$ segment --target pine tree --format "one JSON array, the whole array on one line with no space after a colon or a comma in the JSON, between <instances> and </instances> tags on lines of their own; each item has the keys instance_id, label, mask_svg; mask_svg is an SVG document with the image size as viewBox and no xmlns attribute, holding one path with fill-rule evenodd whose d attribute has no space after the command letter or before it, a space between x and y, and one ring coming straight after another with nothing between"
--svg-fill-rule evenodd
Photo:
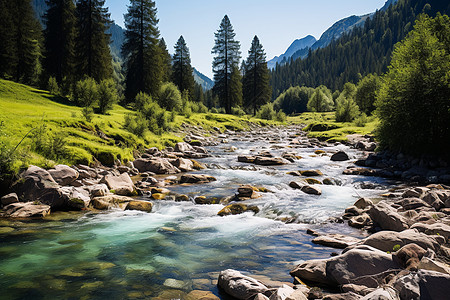
<instances>
[{"instance_id":1,"label":"pine tree","mask_svg":"<svg viewBox=\"0 0 450 300\"><path fill-rule=\"evenodd\" d=\"M156 15L157 11L155 6L155 2L151 0L132 0L128 8L128 12L125 16L125 24L126 28L125 37L125 42L122 47L122 54L126 61L126 86L125 95L128 100L132 100L140 91L151 95L156 96L159 92L163 70L161 56L161 52L158 47L159 39L159 32L157 25L159 21Z\"/></svg>"},{"instance_id":2,"label":"pine tree","mask_svg":"<svg viewBox=\"0 0 450 300\"><path fill-rule=\"evenodd\" d=\"M230 100L232 107L241 107L243 102L242 85L242 76L240 70L237 65L236 63L235 65L233 65L231 74L230 78L229 89L230 90L229 94Z\"/></svg>"},{"instance_id":3,"label":"pine tree","mask_svg":"<svg viewBox=\"0 0 450 300\"><path fill-rule=\"evenodd\" d=\"M44 17L45 29L44 33L45 43L45 50L44 67L47 76L56 78L57 82L61 84L64 78L72 82L75 69L75 26L76 22L75 15L75 6L72 0L47 0L48 9Z\"/></svg>"},{"instance_id":4,"label":"pine tree","mask_svg":"<svg viewBox=\"0 0 450 300\"><path fill-rule=\"evenodd\" d=\"M180 36L175 46L175 50L173 58L173 65L172 80L181 92L188 91L189 99L193 99L194 95L194 79L189 50L183 37L184 36Z\"/></svg>"},{"instance_id":5,"label":"pine tree","mask_svg":"<svg viewBox=\"0 0 450 300\"><path fill-rule=\"evenodd\" d=\"M225 15L218 30L215 34L215 45L212 50L212 54L216 55L214 58L212 65L214 76L215 85L214 85L213 90L218 97L222 107L225 107L226 113L231 114L231 108L235 104L231 102L233 98L239 98L231 95L230 82L233 69L235 67L237 68L240 58L240 45L238 41L235 41L235 34L230 21L227 15Z\"/></svg>"},{"instance_id":6,"label":"pine tree","mask_svg":"<svg viewBox=\"0 0 450 300\"><path fill-rule=\"evenodd\" d=\"M162 78L162 82L167 82L171 80L172 74L172 58L167 48L164 38L161 38L158 44L161 52L162 67L162 71L163 75Z\"/></svg>"},{"instance_id":7,"label":"pine tree","mask_svg":"<svg viewBox=\"0 0 450 300\"><path fill-rule=\"evenodd\" d=\"M77 27L78 32L76 40L76 44L77 74L79 79L86 75L94 79L98 82L104 79L111 78L113 74L112 59L109 47L110 41L110 34L105 33L109 28L111 23L110 16L108 9L104 7L105 0L78 0L76 9Z\"/></svg>"},{"instance_id":8,"label":"pine tree","mask_svg":"<svg viewBox=\"0 0 450 300\"><path fill-rule=\"evenodd\" d=\"M15 36L14 32L16 32L16 25L14 21L14 2L6 0L0 0L0 78L12 79L14 72L14 67L17 63L16 50Z\"/></svg>"},{"instance_id":9,"label":"pine tree","mask_svg":"<svg viewBox=\"0 0 450 300\"><path fill-rule=\"evenodd\" d=\"M247 59L243 64L243 89L244 107L253 108L253 114L255 115L259 107L269 102L271 97L272 92L269 83L269 72L266 61L266 56L262 46L257 36L255 36L252 42L251 47L248 53L249 55Z\"/></svg>"}]
</instances>

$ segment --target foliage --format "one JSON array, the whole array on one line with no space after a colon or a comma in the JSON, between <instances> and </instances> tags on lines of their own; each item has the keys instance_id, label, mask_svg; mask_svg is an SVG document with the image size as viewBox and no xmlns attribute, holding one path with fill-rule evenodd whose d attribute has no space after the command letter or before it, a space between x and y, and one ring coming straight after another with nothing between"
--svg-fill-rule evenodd
<instances>
[{"instance_id":1,"label":"foliage","mask_svg":"<svg viewBox=\"0 0 450 300\"><path fill-rule=\"evenodd\" d=\"M363 113L354 119L354 122L355 126L360 127L364 127L367 123L370 120L364 112Z\"/></svg>"},{"instance_id":2,"label":"foliage","mask_svg":"<svg viewBox=\"0 0 450 300\"><path fill-rule=\"evenodd\" d=\"M231 110L232 115L240 116L244 116L246 114L244 110L241 107L237 106L236 107L232 107L232 112Z\"/></svg>"},{"instance_id":3,"label":"foliage","mask_svg":"<svg viewBox=\"0 0 450 300\"><path fill-rule=\"evenodd\" d=\"M64 133L58 132L54 132L50 131L48 127L45 123L41 123L31 134L30 137L32 141L32 149L36 152L41 154L49 159L56 160L64 158L66 154L66 150L67 142L66 137Z\"/></svg>"},{"instance_id":4,"label":"foliage","mask_svg":"<svg viewBox=\"0 0 450 300\"><path fill-rule=\"evenodd\" d=\"M243 98L245 107L253 109L253 114L256 115L256 112L259 107L269 102L271 97L271 89L269 85L269 72L267 66L265 53L262 45L256 35L253 40L248 54L248 58L243 63Z\"/></svg>"},{"instance_id":5,"label":"foliage","mask_svg":"<svg viewBox=\"0 0 450 300\"><path fill-rule=\"evenodd\" d=\"M78 81L75 86L74 93L74 99L78 106L87 107L93 106L96 102L98 98L98 87L96 81L92 78L86 78L86 79Z\"/></svg>"},{"instance_id":6,"label":"foliage","mask_svg":"<svg viewBox=\"0 0 450 300\"><path fill-rule=\"evenodd\" d=\"M122 47L122 55L125 59L126 81L126 85L125 96L128 101L132 101L140 91L153 96L158 95L164 70L161 52L159 45L159 35L157 13L155 2L151 0L131 0L129 5L127 14L125 14L125 25L126 29L125 36L125 41Z\"/></svg>"},{"instance_id":7,"label":"foliage","mask_svg":"<svg viewBox=\"0 0 450 300\"><path fill-rule=\"evenodd\" d=\"M420 153L427 152L448 154L448 145L450 145L450 103L449 99L450 91L450 17L438 14L434 19L424 15L420 17L407 38L396 46L388 73L384 76L383 81L376 104L377 112L381 122L379 130L379 137L382 146L395 150Z\"/></svg>"},{"instance_id":8,"label":"foliage","mask_svg":"<svg viewBox=\"0 0 450 300\"><path fill-rule=\"evenodd\" d=\"M167 48L167 45L164 39L165 38L161 38L158 44L161 54L162 74L163 74L161 80L163 82L169 82L172 77L172 58Z\"/></svg>"},{"instance_id":9,"label":"foliage","mask_svg":"<svg viewBox=\"0 0 450 300\"><path fill-rule=\"evenodd\" d=\"M81 115L84 119L85 120L90 123L92 120L94 116L94 111L92 107L90 106L86 106L82 108Z\"/></svg>"},{"instance_id":10,"label":"foliage","mask_svg":"<svg viewBox=\"0 0 450 300\"><path fill-rule=\"evenodd\" d=\"M170 82L166 83L165 83L161 86L160 91L158 98L158 104L163 108L169 111L180 111L182 106L182 99L181 94L176 85Z\"/></svg>"},{"instance_id":11,"label":"foliage","mask_svg":"<svg viewBox=\"0 0 450 300\"><path fill-rule=\"evenodd\" d=\"M130 132L140 137L144 137L145 134L148 130L149 124L147 120L143 114L139 113L134 115L132 114L127 114L125 115L124 124L124 128L125 128Z\"/></svg>"},{"instance_id":12,"label":"foliage","mask_svg":"<svg viewBox=\"0 0 450 300\"><path fill-rule=\"evenodd\" d=\"M77 28L77 34L75 42L76 56L76 67L78 78L82 78L86 76L92 77L98 82L105 79L111 78L113 74L112 62L112 58L109 47L110 41L110 35L106 33L112 22L107 8L104 7L106 0L77 0L76 10Z\"/></svg>"},{"instance_id":13,"label":"foliage","mask_svg":"<svg viewBox=\"0 0 450 300\"><path fill-rule=\"evenodd\" d=\"M72 83L74 78L75 66L75 45L76 29L75 6L74 1L70 0L52 0L47 1L48 9L44 16L45 30L44 29L45 44L44 67L47 76L54 77L60 85L64 78Z\"/></svg>"},{"instance_id":14,"label":"foliage","mask_svg":"<svg viewBox=\"0 0 450 300\"><path fill-rule=\"evenodd\" d=\"M48 89L50 93L50 94L55 95L60 95L60 91L61 92L59 87L58 82L57 82L55 77L50 77L48 81Z\"/></svg>"},{"instance_id":15,"label":"foliage","mask_svg":"<svg viewBox=\"0 0 450 300\"><path fill-rule=\"evenodd\" d=\"M307 105L308 101L311 97L314 92L313 88L304 87L300 87L296 86L297 87L291 87L280 95L274 102L274 108L278 110L282 110L287 114L291 114L302 113L307 111Z\"/></svg>"},{"instance_id":16,"label":"foliage","mask_svg":"<svg viewBox=\"0 0 450 300\"><path fill-rule=\"evenodd\" d=\"M360 113L359 109L355 101L351 97L347 97L341 94L337 100L336 103L336 108L335 117L337 122L350 122L354 120Z\"/></svg>"},{"instance_id":17,"label":"foliage","mask_svg":"<svg viewBox=\"0 0 450 300\"><path fill-rule=\"evenodd\" d=\"M428 7L427 13L434 17L438 11L444 14L450 14L450 2L439 0L403 0L385 10L380 10L366 20L363 26L353 28L349 33L343 35L324 48L311 51L306 59L298 59L276 68L271 74L271 85L273 89L273 97L276 98L282 92L292 86L305 86L316 87L323 84L334 90L341 89L346 82L358 82L360 78L370 73L384 74L390 62L393 49L395 44L403 39L412 29L415 19Z\"/></svg>"},{"instance_id":18,"label":"foliage","mask_svg":"<svg viewBox=\"0 0 450 300\"><path fill-rule=\"evenodd\" d=\"M114 104L118 102L118 92L116 88L116 84L113 79L103 79L98 85L98 103L99 111L102 115L108 113L106 112L112 109Z\"/></svg>"},{"instance_id":19,"label":"foliage","mask_svg":"<svg viewBox=\"0 0 450 300\"><path fill-rule=\"evenodd\" d=\"M316 88L314 92L308 102L307 105L308 110L314 112L327 112L332 110L333 108L333 101L331 92L324 86L318 86L320 87Z\"/></svg>"},{"instance_id":20,"label":"foliage","mask_svg":"<svg viewBox=\"0 0 450 300\"><path fill-rule=\"evenodd\" d=\"M234 39L236 34L227 15L225 15L218 30L215 34L215 45L212 50L212 54L215 54L212 65L213 69L215 83L213 89L214 93L219 96L220 105L225 108L227 114L231 113L231 106L238 105L241 103L233 103L232 97L237 95L232 95L230 81L231 83L231 75L233 71L233 68L236 68L240 59L240 43Z\"/></svg>"},{"instance_id":21,"label":"foliage","mask_svg":"<svg viewBox=\"0 0 450 300\"><path fill-rule=\"evenodd\" d=\"M276 111L274 110L273 103L268 103L264 105L263 105L257 113L256 116L258 118L268 120L274 120L276 116Z\"/></svg>"},{"instance_id":22,"label":"foliage","mask_svg":"<svg viewBox=\"0 0 450 300\"><path fill-rule=\"evenodd\" d=\"M193 99L194 93L194 79L189 50L183 37L184 36L180 36L175 46L175 51L173 56L172 73L172 81L178 88L181 92L188 91L189 97Z\"/></svg>"},{"instance_id":23,"label":"foliage","mask_svg":"<svg viewBox=\"0 0 450 300\"><path fill-rule=\"evenodd\" d=\"M230 95L229 93L230 100L234 107L235 106L242 106L243 102L242 85L242 76L240 71L237 65L233 65L229 85Z\"/></svg>"},{"instance_id":24,"label":"foliage","mask_svg":"<svg viewBox=\"0 0 450 300\"><path fill-rule=\"evenodd\" d=\"M381 81L379 77L375 74L370 74L360 80L357 86L357 90L355 96L355 100L357 104L361 111L369 115L375 110L375 104L377 93L381 86Z\"/></svg>"}]
</instances>

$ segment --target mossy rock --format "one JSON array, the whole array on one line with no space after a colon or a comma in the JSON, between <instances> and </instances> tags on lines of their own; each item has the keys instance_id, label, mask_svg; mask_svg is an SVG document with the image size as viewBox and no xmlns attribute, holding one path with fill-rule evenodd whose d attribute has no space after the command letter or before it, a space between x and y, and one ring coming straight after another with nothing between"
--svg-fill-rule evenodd
<instances>
[{"instance_id":1,"label":"mossy rock","mask_svg":"<svg viewBox=\"0 0 450 300\"><path fill-rule=\"evenodd\" d=\"M321 123L312 123L307 126L304 130L306 131L310 131L317 132L326 131L334 129L341 128L340 126L332 123L319 122Z\"/></svg>"},{"instance_id":2,"label":"mossy rock","mask_svg":"<svg viewBox=\"0 0 450 300\"><path fill-rule=\"evenodd\" d=\"M309 184L322 184L322 182L316 179L312 178L307 178L303 180L305 181Z\"/></svg>"},{"instance_id":3,"label":"mossy rock","mask_svg":"<svg viewBox=\"0 0 450 300\"><path fill-rule=\"evenodd\" d=\"M153 199L158 200L164 200L167 194L161 193L153 193L152 196Z\"/></svg>"},{"instance_id":4,"label":"mossy rock","mask_svg":"<svg viewBox=\"0 0 450 300\"><path fill-rule=\"evenodd\" d=\"M125 209L126 210L135 210L147 212L151 212L152 210L153 205L151 202L145 201L130 201L127 205Z\"/></svg>"},{"instance_id":5,"label":"mossy rock","mask_svg":"<svg viewBox=\"0 0 450 300\"><path fill-rule=\"evenodd\" d=\"M116 157L114 153L106 151L101 151L96 154L96 156L97 160L101 162L104 166L109 166L109 167L113 166L116 159Z\"/></svg>"},{"instance_id":6,"label":"mossy rock","mask_svg":"<svg viewBox=\"0 0 450 300\"><path fill-rule=\"evenodd\" d=\"M256 214L260 211L258 207L256 206L248 206L244 204L240 203L236 203L227 206L217 213L220 216L235 215L244 213L248 211L252 211Z\"/></svg>"}]
</instances>

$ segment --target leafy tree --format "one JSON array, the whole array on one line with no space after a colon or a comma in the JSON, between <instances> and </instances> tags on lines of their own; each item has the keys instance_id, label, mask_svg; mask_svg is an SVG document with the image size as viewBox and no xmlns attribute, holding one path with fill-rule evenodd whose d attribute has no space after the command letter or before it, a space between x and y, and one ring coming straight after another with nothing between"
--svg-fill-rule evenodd
<instances>
[{"instance_id":1,"label":"leafy tree","mask_svg":"<svg viewBox=\"0 0 450 300\"><path fill-rule=\"evenodd\" d=\"M172 83L164 83L161 87L160 93L158 99L158 104L163 108L169 111L180 111L182 107L182 97L180 92L176 85Z\"/></svg>"},{"instance_id":2,"label":"leafy tree","mask_svg":"<svg viewBox=\"0 0 450 300\"><path fill-rule=\"evenodd\" d=\"M448 154L448 145L450 145L450 103L449 99L450 91L450 17L438 14L434 19L424 15L419 18L414 27L405 40L396 45L388 73L384 76L383 81L376 104L377 108L377 113L380 119L379 136L382 146L392 149L406 152L421 153L426 152Z\"/></svg>"},{"instance_id":3,"label":"leafy tree","mask_svg":"<svg viewBox=\"0 0 450 300\"><path fill-rule=\"evenodd\" d=\"M332 110L333 108L333 104L332 95L330 91L324 86L319 86L321 87L316 88L314 92L308 102L307 107L309 111L318 112L327 112Z\"/></svg>"},{"instance_id":4,"label":"leafy tree","mask_svg":"<svg viewBox=\"0 0 450 300\"><path fill-rule=\"evenodd\" d=\"M74 1L70 0L47 0L48 9L44 17L45 28L44 32L45 42L45 50L44 67L48 77L55 77L58 84L62 84L64 78L72 83L74 79L75 63L75 37L76 31L75 27L76 23Z\"/></svg>"},{"instance_id":5,"label":"leafy tree","mask_svg":"<svg viewBox=\"0 0 450 300\"><path fill-rule=\"evenodd\" d=\"M347 82L344 86L344 87L337 100L336 99L336 103L339 98L340 97L345 98L349 98L354 99L357 91L356 85L350 82Z\"/></svg>"},{"instance_id":6,"label":"leafy tree","mask_svg":"<svg viewBox=\"0 0 450 300\"><path fill-rule=\"evenodd\" d=\"M270 101L272 91L269 84L269 72L267 67L266 56L263 47L256 35L253 40L249 51L247 60L243 64L243 92L244 104L246 107L253 108L253 114L256 115L257 109Z\"/></svg>"},{"instance_id":7,"label":"leafy tree","mask_svg":"<svg viewBox=\"0 0 450 300\"><path fill-rule=\"evenodd\" d=\"M0 3L0 26L0 76L20 82L28 84L36 84L41 71L42 31L40 24L35 17L30 0L24 0L8 1L2 0Z\"/></svg>"},{"instance_id":8,"label":"leafy tree","mask_svg":"<svg viewBox=\"0 0 450 300\"><path fill-rule=\"evenodd\" d=\"M189 50L183 37L184 36L180 36L175 46L175 51L173 56L172 75L172 80L181 92L187 91L190 99L193 99L194 95L194 79Z\"/></svg>"},{"instance_id":9,"label":"leafy tree","mask_svg":"<svg viewBox=\"0 0 450 300\"><path fill-rule=\"evenodd\" d=\"M161 52L162 70L163 75L161 79L163 83L164 82L167 82L171 80L172 76L172 58L167 48L166 42L165 42L164 38L161 38L158 44L159 47Z\"/></svg>"},{"instance_id":10,"label":"leafy tree","mask_svg":"<svg viewBox=\"0 0 450 300\"><path fill-rule=\"evenodd\" d=\"M93 78L98 82L104 79L111 78L113 74L112 59L109 47L110 41L110 34L106 33L111 24L110 15L107 8L104 7L105 0L78 0L76 10L77 25L76 52L77 68L78 78L85 76Z\"/></svg>"},{"instance_id":11,"label":"leafy tree","mask_svg":"<svg viewBox=\"0 0 450 300\"><path fill-rule=\"evenodd\" d=\"M279 96L274 102L274 108L277 110L281 110L288 114L302 113L307 111L308 109L307 107L308 101L314 93L314 89L306 87L301 87L295 86L297 87L291 87L286 91Z\"/></svg>"},{"instance_id":12,"label":"leafy tree","mask_svg":"<svg viewBox=\"0 0 450 300\"><path fill-rule=\"evenodd\" d=\"M215 83L213 89L214 93L218 96L221 107L225 107L226 113L230 114L233 106L237 105L237 103L233 103L233 99L239 99L239 95L233 95L230 87L231 75L233 72L233 68L237 68L240 58L240 43L235 40L235 34L231 23L227 15L225 15L221 22L219 29L215 34L215 45L212 50L212 54L216 55L213 60L212 66L213 70Z\"/></svg>"},{"instance_id":13,"label":"leafy tree","mask_svg":"<svg viewBox=\"0 0 450 300\"><path fill-rule=\"evenodd\" d=\"M376 100L377 93L381 86L381 82L379 77L375 74L370 74L365 77L361 79L357 86L357 90L355 96L356 105L357 104L361 111L369 115L376 109L374 105Z\"/></svg>"},{"instance_id":14,"label":"leafy tree","mask_svg":"<svg viewBox=\"0 0 450 300\"><path fill-rule=\"evenodd\" d=\"M126 84L125 97L129 100L134 99L139 92L143 92L154 96L158 95L163 75L163 70L161 52L159 45L159 30L157 26L159 21L156 16L157 12L155 2L151 0L130 0L131 3L125 16L125 24L126 28L125 37L125 41L122 47L122 54L125 60L126 78Z\"/></svg>"},{"instance_id":15,"label":"leafy tree","mask_svg":"<svg viewBox=\"0 0 450 300\"><path fill-rule=\"evenodd\" d=\"M118 92L116 88L116 84L114 80L112 79L103 79L98 85L98 103L99 111L101 114L105 114L110 110L112 109L114 104L118 102Z\"/></svg>"},{"instance_id":16,"label":"leafy tree","mask_svg":"<svg viewBox=\"0 0 450 300\"><path fill-rule=\"evenodd\" d=\"M98 86L96 82L93 78L87 78L77 82L75 86L74 93L74 98L77 105L84 107L92 107L96 102L98 98Z\"/></svg>"},{"instance_id":17,"label":"leafy tree","mask_svg":"<svg viewBox=\"0 0 450 300\"><path fill-rule=\"evenodd\" d=\"M355 101L351 97L347 97L341 94L341 96L337 99L336 104L336 108L335 117L337 122L350 122L354 120L360 113L359 109Z\"/></svg>"}]
</instances>

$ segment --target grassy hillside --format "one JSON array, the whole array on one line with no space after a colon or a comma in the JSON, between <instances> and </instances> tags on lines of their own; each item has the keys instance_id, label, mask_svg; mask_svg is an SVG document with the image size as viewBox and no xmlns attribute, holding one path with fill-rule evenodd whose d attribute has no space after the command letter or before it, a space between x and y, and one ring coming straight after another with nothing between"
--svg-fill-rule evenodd
<instances>
[{"instance_id":1,"label":"grassy hillside","mask_svg":"<svg viewBox=\"0 0 450 300\"><path fill-rule=\"evenodd\" d=\"M264 125L268 122L255 119L239 118L235 116L212 114L194 114L188 119L182 116L177 116L171 126L173 133L166 133L162 135L157 135L147 132L142 138L130 133L123 128L125 115L134 113L118 105L107 115L95 115L92 122L85 121L81 113L81 108L73 105L67 99L51 95L47 92L5 80L0 80L0 144L3 156L9 156L13 149L25 138L14 153L15 158L14 169L18 169L22 165L33 164L41 166L49 166L57 162L70 164L79 163L91 163L96 159L105 164L111 163L114 159L131 160L135 150L156 146L160 148L173 145L182 139L181 134L175 134L182 123L197 125L206 129L215 128L241 130L246 128L250 122L257 122Z\"/></svg>"}]
</instances>

